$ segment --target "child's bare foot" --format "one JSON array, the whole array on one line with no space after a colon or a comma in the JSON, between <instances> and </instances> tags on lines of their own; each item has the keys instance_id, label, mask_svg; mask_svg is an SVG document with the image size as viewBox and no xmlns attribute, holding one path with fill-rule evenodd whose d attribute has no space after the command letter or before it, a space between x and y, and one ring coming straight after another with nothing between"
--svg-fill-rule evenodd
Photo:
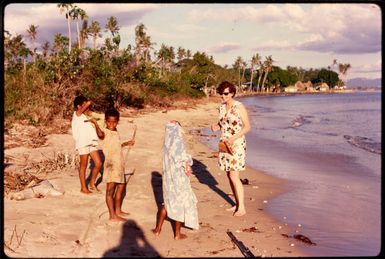
<instances>
[{"instance_id":1,"label":"child's bare foot","mask_svg":"<svg viewBox=\"0 0 385 259\"><path fill-rule=\"evenodd\" d=\"M101 191L95 186L89 186L89 190L90 190L94 192L101 193Z\"/></svg>"},{"instance_id":2,"label":"child's bare foot","mask_svg":"<svg viewBox=\"0 0 385 259\"><path fill-rule=\"evenodd\" d=\"M157 236L161 235L160 234L160 230L154 229L150 230Z\"/></svg>"},{"instance_id":3,"label":"child's bare foot","mask_svg":"<svg viewBox=\"0 0 385 259\"><path fill-rule=\"evenodd\" d=\"M180 240L187 239L187 235L183 234L179 234L179 235L174 237L175 240Z\"/></svg>"},{"instance_id":4,"label":"child's bare foot","mask_svg":"<svg viewBox=\"0 0 385 259\"><path fill-rule=\"evenodd\" d=\"M247 213L246 212L245 210L239 210L235 212L234 212L233 216L239 216L237 217L243 216Z\"/></svg>"},{"instance_id":5,"label":"child's bare foot","mask_svg":"<svg viewBox=\"0 0 385 259\"><path fill-rule=\"evenodd\" d=\"M225 210L228 211L235 212L236 210L236 206L232 206L234 207L228 208Z\"/></svg>"},{"instance_id":6,"label":"child's bare foot","mask_svg":"<svg viewBox=\"0 0 385 259\"><path fill-rule=\"evenodd\" d=\"M130 213L125 212L121 211L120 212L116 212L117 215L121 217L126 217L130 215Z\"/></svg>"},{"instance_id":7,"label":"child's bare foot","mask_svg":"<svg viewBox=\"0 0 385 259\"><path fill-rule=\"evenodd\" d=\"M87 189L81 189L80 192L86 194L91 194L92 192Z\"/></svg>"},{"instance_id":8,"label":"child's bare foot","mask_svg":"<svg viewBox=\"0 0 385 259\"><path fill-rule=\"evenodd\" d=\"M121 217L117 216L113 218L108 219L111 221L118 222L123 221L127 221L127 220Z\"/></svg>"}]
</instances>

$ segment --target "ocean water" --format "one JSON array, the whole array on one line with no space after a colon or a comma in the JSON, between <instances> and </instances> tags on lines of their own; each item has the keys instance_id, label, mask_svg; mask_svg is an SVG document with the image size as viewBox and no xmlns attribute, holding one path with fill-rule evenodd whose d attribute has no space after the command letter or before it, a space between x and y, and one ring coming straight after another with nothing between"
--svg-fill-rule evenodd
<instances>
[{"instance_id":1,"label":"ocean water","mask_svg":"<svg viewBox=\"0 0 385 259\"><path fill-rule=\"evenodd\" d=\"M251 96L238 99L248 108L252 129L247 136L247 165L264 171L268 174L286 180L291 187L290 191L270 200L266 209L272 216L292 227L296 231L288 235L302 234L317 244L311 246L293 239L293 243L312 256L377 256L381 250L381 92L358 92L350 93L280 96ZM214 148L217 140L202 139L203 142ZM210 132L209 128L203 131Z\"/></svg>"}]
</instances>

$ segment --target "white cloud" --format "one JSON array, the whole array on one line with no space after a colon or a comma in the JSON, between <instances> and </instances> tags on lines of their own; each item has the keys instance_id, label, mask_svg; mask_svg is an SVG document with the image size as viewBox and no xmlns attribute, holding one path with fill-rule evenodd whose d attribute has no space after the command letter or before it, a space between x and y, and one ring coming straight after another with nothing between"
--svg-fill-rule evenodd
<instances>
[{"instance_id":1,"label":"white cloud","mask_svg":"<svg viewBox=\"0 0 385 259\"><path fill-rule=\"evenodd\" d=\"M207 51L210 53L226 53L235 50L240 49L240 44L228 42L222 42L224 43L219 43L219 44L208 48Z\"/></svg>"},{"instance_id":2,"label":"white cloud","mask_svg":"<svg viewBox=\"0 0 385 259\"><path fill-rule=\"evenodd\" d=\"M251 49L254 51L269 50L294 50L299 45L296 43L290 43L289 41L285 40L282 41L278 40L269 40L267 41L257 44L257 47Z\"/></svg>"}]
</instances>

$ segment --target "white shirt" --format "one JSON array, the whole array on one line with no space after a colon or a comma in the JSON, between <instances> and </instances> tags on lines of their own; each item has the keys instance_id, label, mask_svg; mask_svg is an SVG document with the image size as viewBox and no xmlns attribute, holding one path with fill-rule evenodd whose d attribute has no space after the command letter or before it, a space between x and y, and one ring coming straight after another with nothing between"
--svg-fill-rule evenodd
<instances>
[{"instance_id":1,"label":"white shirt","mask_svg":"<svg viewBox=\"0 0 385 259\"><path fill-rule=\"evenodd\" d=\"M77 149L88 146L98 146L98 135L97 137L96 129L93 127L91 122L86 122L84 121L88 119L83 113L79 116L76 115L76 110L73 115L71 124L72 130L72 135L75 141L75 145L76 149Z\"/></svg>"}]
</instances>

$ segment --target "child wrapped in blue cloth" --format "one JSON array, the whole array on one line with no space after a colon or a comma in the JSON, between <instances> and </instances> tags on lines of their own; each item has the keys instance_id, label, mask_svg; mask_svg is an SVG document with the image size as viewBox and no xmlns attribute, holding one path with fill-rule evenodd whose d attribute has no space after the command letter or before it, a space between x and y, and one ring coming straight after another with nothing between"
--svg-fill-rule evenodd
<instances>
[{"instance_id":1,"label":"child wrapped in blue cloth","mask_svg":"<svg viewBox=\"0 0 385 259\"><path fill-rule=\"evenodd\" d=\"M165 136L163 148L163 172L162 183L164 204L159 212L159 216L156 228L152 230L154 234L159 235L161 231L162 224L167 216L175 221L175 227L174 240L186 239L188 237L180 232L181 226L183 221L185 226L194 229L199 229L197 202L196 196L192 190L189 177L192 173L191 165L193 164L192 157L186 151L182 135L182 129L179 122L173 120L167 123L165 127Z\"/></svg>"}]
</instances>

